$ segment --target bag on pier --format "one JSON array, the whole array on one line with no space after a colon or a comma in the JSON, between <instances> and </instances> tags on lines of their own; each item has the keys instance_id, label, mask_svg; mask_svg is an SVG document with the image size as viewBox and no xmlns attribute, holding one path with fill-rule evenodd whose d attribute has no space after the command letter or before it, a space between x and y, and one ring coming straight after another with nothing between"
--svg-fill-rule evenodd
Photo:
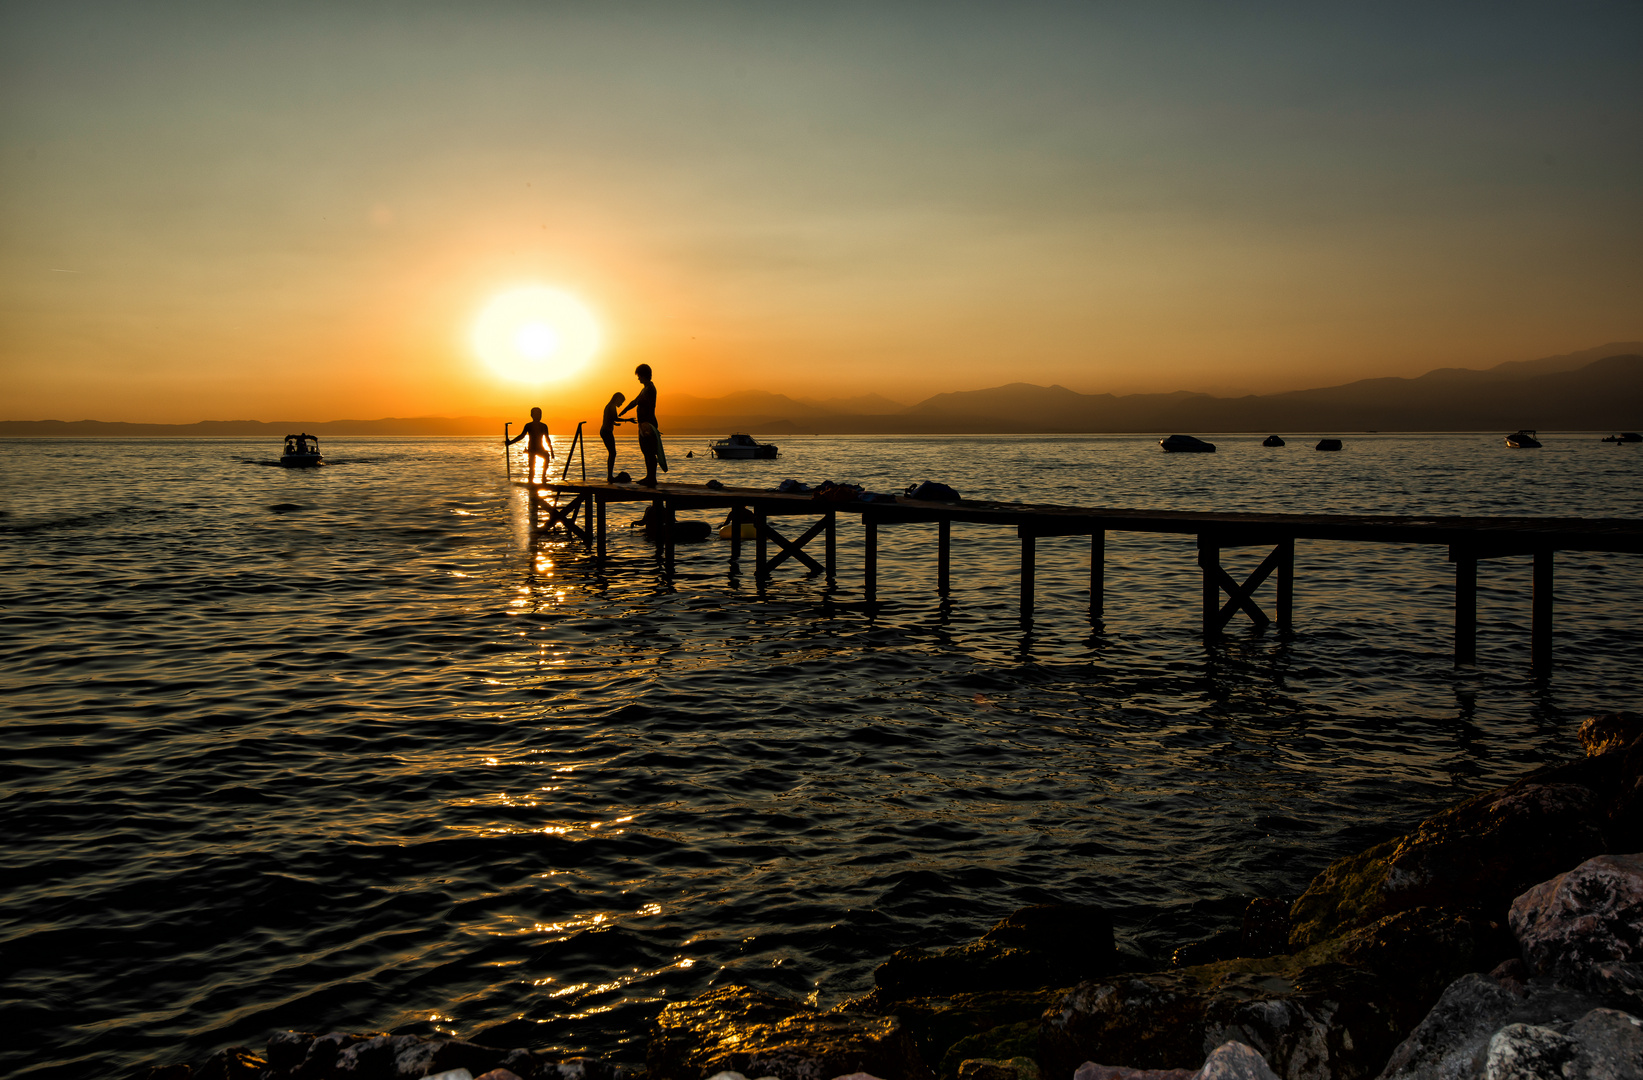
<instances>
[{"instance_id":1,"label":"bag on pier","mask_svg":"<svg viewBox=\"0 0 1643 1080\"><path fill-rule=\"evenodd\" d=\"M907 497L925 501L954 502L961 501L961 496L953 489L947 485L937 482L927 480L921 484L908 486L905 492Z\"/></svg>"},{"instance_id":2,"label":"bag on pier","mask_svg":"<svg viewBox=\"0 0 1643 1080\"><path fill-rule=\"evenodd\" d=\"M847 502L855 501L859 495L864 489L857 485L835 483L831 481L825 481L815 489L812 495L813 499L826 501Z\"/></svg>"}]
</instances>

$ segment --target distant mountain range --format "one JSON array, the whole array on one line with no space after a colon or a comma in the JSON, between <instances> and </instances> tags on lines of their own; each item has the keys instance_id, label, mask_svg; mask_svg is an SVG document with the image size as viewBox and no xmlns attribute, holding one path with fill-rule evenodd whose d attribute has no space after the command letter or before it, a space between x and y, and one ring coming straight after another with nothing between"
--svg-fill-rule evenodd
<instances>
[{"instance_id":1,"label":"distant mountain range","mask_svg":"<svg viewBox=\"0 0 1643 1080\"><path fill-rule=\"evenodd\" d=\"M762 434L975 434L986 433L1191 432L1332 433L1362 431L1496 430L1637 430L1643 427L1643 342L1623 342L1540 360L1507 362L1485 370L1445 368L1414 378L1369 379L1327 388L1230 398L1187 392L1117 396L1080 394L1063 387L1015 383L989 389L940 394L908 407L875 395L809 402L767 392L745 391L713 399L664 393L661 414L664 430L671 436L723 435L739 430ZM422 417L365 421L213 421L187 425L113 423L97 421L0 421L0 436L278 436L301 430L318 435L495 435L501 430L504 417Z\"/></svg>"}]
</instances>

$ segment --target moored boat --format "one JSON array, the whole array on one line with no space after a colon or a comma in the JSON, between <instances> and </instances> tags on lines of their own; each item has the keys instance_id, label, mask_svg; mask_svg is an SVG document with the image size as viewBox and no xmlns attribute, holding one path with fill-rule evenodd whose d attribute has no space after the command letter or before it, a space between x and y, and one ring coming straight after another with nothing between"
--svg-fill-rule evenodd
<instances>
[{"instance_id":1,"label":"moored boat","mask_svg":"<svg viewBox=\"0 0 1643 1080\"><path fill-rule=\"evenodd\" d=\"M1608 443L1624 444L1635 443L1643 443L1643 435L1635 432L1624 432L1617 435L1609 436L1601 440Z\"/></svg>"},{"instance_id":2,"label":"moored boat","mask_svg":"<svg viewBox=\"0 0 1643 1080\"><path fill-rule=\"evenodd\" d=\"M1343 445L1340 439L1326 438L1321 440L1315 445L1315 450L1322 451L1340 451Z\"/></svg>"},{"instance_id":3,"label":"moored boat","mask_svg":"<svg viewBox=\"0 0 1643 1080\"><path fill-rule=\"evenodd\" d=\"M1505 446L1512 448L1540 448L1541 444L1536 437L1536 431L1529 429L1521 429L1515 433L1505 436Z\"/></svg>"},{"instance_id":4,"label":"moored boat","mask_svg":"<svg viewBox=\"0 0 1643 1080\"><path fill-rule=\"evenodd\" d=\"M302 432L302 434L286 435L284 449L280 459L280 465L290 467L308 467L325 465L316 437Z\"/></svg>"},{"instance_id":5,"label":"moored boat","mask_svg":"<svg viewBox=\"0 0 1643 1080\"><path fill-rule=\"evenodd\" d=\"M1215 452L1216 448L1214 444L1190 436L1176 434L1160 440L1159 445L1166 452Z\"/></svg>"},{"instance_id":6,"label":"moored boat","mask_svg":"<svg viewBox=\"0 0 1643 1080\"><path fill-rule=\"evenodd\" d=\"M1262 445L1265 447L1273 447L1271 448L1283 447L1286 445L1285 440L1275 434L1273 434L1264 439Z\"/></svg>"},{"instance_id":7,"label":"moored boat","mask_svg":"<svg viewBox=\"0 0 1643 1080\"><path fill-rule=\"evenodd\" d=\"M746 433L735 433L728 437L714 442L709 445L714 457L727 460L770 459L778 457L778 448L775 444L759 443Z\"/></svg>"}]
</instances>

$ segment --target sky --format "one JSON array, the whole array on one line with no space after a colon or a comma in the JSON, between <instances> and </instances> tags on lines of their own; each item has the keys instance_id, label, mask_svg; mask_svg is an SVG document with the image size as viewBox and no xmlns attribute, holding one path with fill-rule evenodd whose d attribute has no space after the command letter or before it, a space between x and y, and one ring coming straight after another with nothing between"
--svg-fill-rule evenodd
<instances>
[{"instance_id":1,"label":"sky","mask_svg":"<svg viewBox=\"0 0 1643 1080\"><path fill-rule=\"evenodd\" d=\"M818 399L878 393L899 401L1023 381L1093 393L1279 391L1551 355L1643 336L1643 4L1619 3L669 3L0 3L0 418L168 422L513 414L537 400L562 413L634 388L633 365L651 363L660 390L710 397L750 388ZM598 329L598 348L581 368L518 382L477 355L474 325L496 296L542 287L578 300Z\"/></svg>"}]
</instances>

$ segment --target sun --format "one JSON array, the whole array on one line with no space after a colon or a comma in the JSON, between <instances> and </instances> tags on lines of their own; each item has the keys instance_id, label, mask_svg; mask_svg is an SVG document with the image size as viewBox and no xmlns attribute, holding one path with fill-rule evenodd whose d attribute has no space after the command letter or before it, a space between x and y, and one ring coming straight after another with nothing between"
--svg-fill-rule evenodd
<instances>
[{"instance_id":1,"label":"sun","mask_svg":"<svg viewBox=\"0 0 1643 1080\"><path fill-rule=\"evenodd\" d=\"M601 334L594 316L580 300L564 291L543 286L526 286L502 293L488 302L476 320L472 335L473 346L479 357L501 376L519 382L539 384L565 379L583 367L597 352L601 344Z\"/></svg>"}]
</instances>

